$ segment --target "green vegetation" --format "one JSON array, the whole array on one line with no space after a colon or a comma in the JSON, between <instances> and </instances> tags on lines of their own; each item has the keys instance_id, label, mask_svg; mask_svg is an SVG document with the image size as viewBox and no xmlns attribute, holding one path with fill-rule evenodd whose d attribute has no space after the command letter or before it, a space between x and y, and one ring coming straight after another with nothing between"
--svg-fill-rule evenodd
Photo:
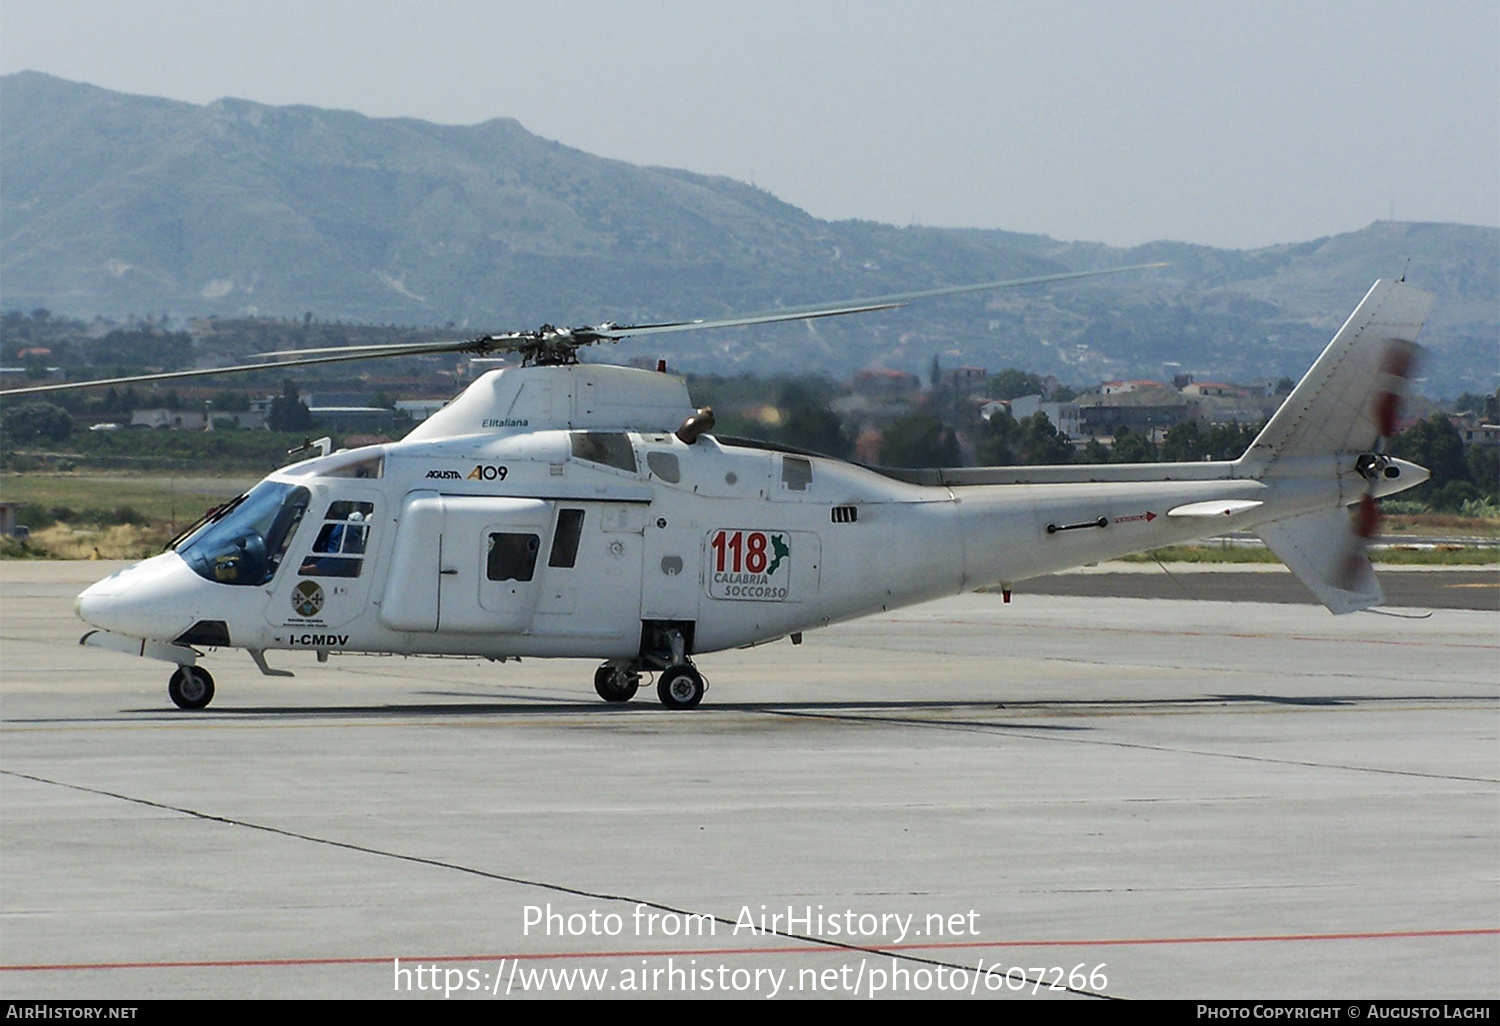
<instances>
[{"instance_id":1,"label":"green vegetation","mask_svg":"<svg viewBox=\"0 0 1500 1026\"><path fill-rule=\"evenodd\" d=\"M1264 424L1215 424L1204 430L1194 421L1186 421L1173 427L1166 432L1160 447L1160 459L1165 462L1194 462L1204 460L1235 460L1245 453Z\"/></svg>"},{"instance_id":2,"label":"green vegetation","mask_svg":"<svg viewBox=\"0 0 1500 1026\"><path fill-rule=\"evenodd\" d=\"M1500 549L1493 546L1487 547L1444 545L1431 548L1421 548L1398 546L1378 548L1371 552L1371 561L1378 565L1489 565L1500 564Z\"/></svg>"},{"instance_id":3,"label":"green vegetation","mask_svg":"<svg viewBox=\"0 0 1500 1026\"><path fill-rule=\"evenodd\" d=\"M1482 508L1486 505L1500 505L1500 453L1480 445L1465 446L1457 430L1444 414L1436 414L1412 426L1393 441L1392 453L1427 468L1432 476L1428 482L1402 495L1405 500L1425 502L1430 509L1439 512L1460 512L1467 503L1477 503L1473 508Z\"/></svg>"},{"instance_id":4,"label":"green vegetation","mask_svg":"<svg viewBox=\"0 0 1500 1026\"><path fill-rule=\"evenodd\" d=\"M175 471L200 475L253 473L258 476L293 461L287 451L303 445L312 431L296 434L257 430L190 431L139 428L110 431L78 431L62 441L49 444L12 442L8 433L0 437L0 470L21 472L117 470L148 471Z\"/></svg>"},{"instance_id":5,"label":"green vegetation","mask_svg":"<svg viewBox=\"0 0 1500 1026\"><path fill-rule=\"evenodd\" d=\"M1051 424L1045 414L1038 412L1018 421L1008 413L998 413L978 428L975 448L978 464L996 466L1061 464L1075 461L1077 455L1071 441Z\"/></svg>"},{"instance_id":6,"label":"green vegetation","mask_svg":"<svg viewBox=\"0 0 1500 1026\"><path fill-rule=\"evenodd\" d=\"M1123 557L1120 562L1136 563L1279 564L1280 560L1269 549L1261 546L1223 545L1206 544L1171 546ZM1500 548L1471 546L1444 545L1426 548L1402 546L1376 547L1370 551L1371 561L1378 565L1485 565L1500 564Z\"/></svg>"},{"instance_id":7,"label":"green vegetation","mask_svg":"<svg viewBox=\"0 0 1500 1026\"><path fill-rule=\"evenodd\" d=\"M24 474L0 474L0 500L27 504L18 512L17 521L35 531L59 523L103 527L116 525L155 526L171 529L191 523L207 510L243 492L255 483L256 477L186 477L164 474L151 475L30 473Z\"/></svg>"},{"instance_id":8,"label":"green vegetation","mask_svg":"<svg viewBox=\"0 0 1500 1026\"><path fill-rule=\"evenodd\" d=\"M907 468L950 467L961 465L960 450L955 433L936 417L922 409L916 409L892 422L885 431L884 442L880 452L880 463L885 466Z\"/></svg>"},{"instance_id":9,"label":"green vegetation","mask_svg":"<svg viewBox=\"0 0 1500 1026\"><path fill-rule=\"evenodd\" d=\"M1254 545L1203 544L1170 546L1124 556L1118 561L1133 563L1171 562L1240 564L1244 563L1273 564L1281 562L1270 550L1262 546Z\"/></svg>"}]
</instances>

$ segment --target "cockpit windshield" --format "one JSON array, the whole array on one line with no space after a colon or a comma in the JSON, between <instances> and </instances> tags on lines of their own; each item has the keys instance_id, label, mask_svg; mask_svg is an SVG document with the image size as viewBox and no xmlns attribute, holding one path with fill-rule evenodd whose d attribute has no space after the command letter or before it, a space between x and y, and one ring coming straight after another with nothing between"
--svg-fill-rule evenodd
<instances>
[{"instance_id":1,"label":"cockpit windshield","mask_svg":"<svg viewBox=\"0 0 1500 1026\"><path fill-rule=\"evenodd\" d=\"M231 585L263 585L271 580L310 501L308 488L286 483L264 481L239 500L226 506L216 520L213 516L174 548L196 573L208 580Z\"/></svg>"}]
</instances>

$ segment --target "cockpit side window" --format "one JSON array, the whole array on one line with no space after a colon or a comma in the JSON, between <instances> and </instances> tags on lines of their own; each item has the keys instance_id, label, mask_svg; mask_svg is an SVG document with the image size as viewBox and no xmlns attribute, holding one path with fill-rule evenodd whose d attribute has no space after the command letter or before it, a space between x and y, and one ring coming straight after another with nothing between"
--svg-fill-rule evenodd
<instances>
[{"instance_id":1,"label":"cockpit side window","mask_svg":"<svg viewBox=\"0 0 1500 1026\"><path fill-rule=\"evenodd\" d=\"M287 483L266 481L207 521L174 549L196 573L208 580L223 584L256 586L268 583L274 576L310 501L309 489Z\"/></svg>"}]
</instances>

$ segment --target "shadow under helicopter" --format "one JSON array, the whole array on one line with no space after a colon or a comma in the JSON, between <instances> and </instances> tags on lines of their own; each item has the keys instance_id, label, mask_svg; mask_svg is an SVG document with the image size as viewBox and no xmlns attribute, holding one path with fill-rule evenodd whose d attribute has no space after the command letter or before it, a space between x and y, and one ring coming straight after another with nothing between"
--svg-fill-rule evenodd
<instances>
[{"instance_id":1,"label":"shadow under helicopter","mask_svg":"<svg viewBox=\"0 0 1500 1026\"><path fill-rule=\"evenodd\" d=\"M1156 699L1041 699L1017 701L970 700L735 702L702 706L687 715L646 702L612 705L590 699L541 701L499 698L491 700L412 702L356 705L220 707L189 713L146 708L120 710L134 719L177 722L261 719L275 722L299 719L320 720L489 717L499 719L548 718L562 723L606 716L655 721L657 717L671 717L665 722L721 725L723 714L745 714L869 723L1074 732L1095 730L1087 724L1049 724L1036 722L1036 717L1049 715L1084 718L1146 713L1202 712L1216 709L1236 711L1265 706L1369 708L1397 707L1416 703L1446 705L1494 704L1494 700L1475 696L1416 694L1388 696L1360 695L1287 696L1270 693L1243 693ZM425 692L433 698L459 696L456 692Z\"/></svg>"}]
</instances>

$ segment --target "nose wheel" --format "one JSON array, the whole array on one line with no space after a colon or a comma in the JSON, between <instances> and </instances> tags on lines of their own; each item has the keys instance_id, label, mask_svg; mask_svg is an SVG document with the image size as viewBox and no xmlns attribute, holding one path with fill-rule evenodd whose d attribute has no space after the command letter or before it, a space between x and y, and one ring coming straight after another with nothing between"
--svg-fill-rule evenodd
<instances>
[{"instance_id":1,"label":"nose wheel","mask_svg":"<svg viewBox=\"0 0 1500 1026\"><path fill-rule=\"evenodd\" d=\"M706 684L701 674L690 664L685 663L668 667L662 673L657 686L659 699L664 706L675 709L693 708L700 703L706 689Z\"/></svg>"},{"instance_id":2,"label":"nose wheel","mask_svg":"<svg viewBox=\"0 0 1500 1026\"><path fill-rule=\"evenodd\" d=\"M629 667L607 662L601 665L596 672L594 682L596 691L606 702L617 703L628 702L639 690L640 674Z\"/></svg>"},{"instance_id":3,"label":"nose wheel","mask_svg":"<svg viewBox=\"0 0 1500 1026\"><path fill-rule=\"evenodd\" d=\"M178 708L195 710L207 707L211 702L215 692L213 678L206 669L194 666L180 666L170 677L168 687L169 697Z\"/></svg>"}]
</instances>

